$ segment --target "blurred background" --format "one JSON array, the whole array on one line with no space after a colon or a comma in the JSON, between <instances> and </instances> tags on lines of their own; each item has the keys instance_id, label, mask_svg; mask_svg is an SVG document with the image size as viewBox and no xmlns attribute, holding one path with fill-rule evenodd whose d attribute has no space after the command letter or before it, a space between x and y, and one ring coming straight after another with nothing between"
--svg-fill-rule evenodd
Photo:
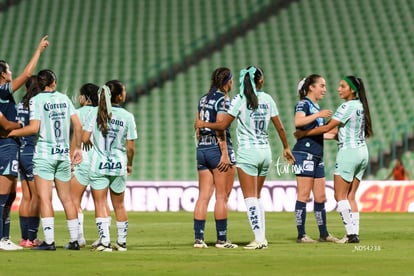
<instances>
[{"instance_id":1,"label":"blurred background","mask_svg":"<svg viewBox=\"0 0 414 276\"><path fill-rule=\"evenodd\" d=\"M375 136L368 141L371 160L365 179L382 180L389 174L396 158L402 159L411 176L414 175L413 133L414 119L414 1L404 0L230 0L0 0L0 20L1 28L0 59L7 60L15 77L23 70L43 35L49 34L50 47L43 53L36 71L47 68L57 73L58 90L68 94L78 107L79 88L88 81L101 85L112 79L119 79L127 85L128 99L124 107L135 115L139 137L137 141L133 175L129 180L162 181L184 181L197 180L193 124L198 100L209 89L211 73L216 67L225 66L233 69L234 79L232 95L238 93L239 70L251 65L261 66L265 75L264 91L272 95L278 106L281 118L287 131L290 145L294 145L294 107L298 99L296 88L299 80L313 73L321 74L327 81L327 93L319 106L335 110L342 102L337 93L338 84L343 75L356 75L364 80L371 112ZM335 141L326 141L325 162L327 180L332 180L337 148ZM276 131L271 127L270 136L274 161L281 157L282 150ZM279 174L275 167L269 176L269 180L294 180L293 172ZM24 93L23 88L15 94L16 101L20 100ZM235 143L235 123L232 128Z\"/></svg>"}]
</instances>

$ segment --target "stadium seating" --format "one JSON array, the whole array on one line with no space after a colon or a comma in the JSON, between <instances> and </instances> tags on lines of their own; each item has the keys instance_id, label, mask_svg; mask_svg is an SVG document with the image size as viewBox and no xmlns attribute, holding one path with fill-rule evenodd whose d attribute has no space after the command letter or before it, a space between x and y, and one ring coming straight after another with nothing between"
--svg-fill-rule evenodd
<instances>
[{"instance_id":1,"label":"stadium seating","mask_svg":"<svg viewBox=\"0 0 414 276\"><path fill-rule=\"evenodd\" d=\"M296 87L298 80L312 73L320 73L327 80L327 92L324 100L320 102L322 108L336 109L342 101L337 94L337 85L343 74L359 75L365 83L376 136L368 141L372 158L377 158L380 152L390 152L391 142L400 140L405 130L411 133L414 122L414 99L412 95L414 75L411 69L414 58L414 39L411 26L414 26L414 1L402 0L348 0L315 0L311 1L293 1L268 19L226 44L219 50L161 84L137 100L126 104L127 109L134 113L140 138L136 143L135 167L131 179L148 180L197 180L193 123L198 99L209 89L211 71L220 66L230 67L234 72L233 96L238 92L238 71L249 65L260 65L265 73L265 91L270 93L276 100L282 120L287 130L290 146L294 145L293 109L297 100ZM128 93L133 93L135 88L151 78L160 79L159 72L177 64L185 64L186 58L212 42L221 43L221 35L252 17L264 7L271 4L274 0L221 0L150 0L64 1L38 0L34 1L22 1L0 13L4 43L0 45L0 57L9 61L15 76L21 71L33 52L37 42L44 33L49 34L51 45L40 60L38 68L52 68L58 75L58 90L65 91L74 99L80 86L87 81L101 84L110 79L120 79L126 83ZM325 162L327 179L332 179L336 148L335 141L326 141ZM270 133L274 160L282 154L277 132L271 128ZM273 169L268 179L294 179L293 174L279 174ZM382 178L381 170L378 175L368 175L370 179ZM413 155L408 153L407 164L413 161ZM17 92L16 99L20 98L23 92ZM408 128L400 126L410 123Z\"/></svg>"}]
</instances>

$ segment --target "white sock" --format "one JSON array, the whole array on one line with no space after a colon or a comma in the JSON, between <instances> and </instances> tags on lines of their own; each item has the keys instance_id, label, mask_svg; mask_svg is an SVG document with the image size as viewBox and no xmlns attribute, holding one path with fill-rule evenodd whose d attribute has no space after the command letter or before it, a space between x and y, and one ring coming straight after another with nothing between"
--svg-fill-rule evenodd
<instances>
[{"instance_id":1,"label":"white sock","mask_svg":"<svg viewBox=\"0 0 414 276\"><path fill-rule=\"evenodd\" d=\"M41 219L42 223L43 230L44 234L44 241L48 244L52 244L54 241L54 217L46 217Z\"/></svg>"},{"instance_id":2,"label":"white sock","mask_svg":"<svg viewBox=\"0 0 414 276\"><path fill-rule=\"evenodd\" d=\"M265 225L266 227L265 220L265 211L263 203L263 200L260 198L258 199L261 216L261 218L263 233L264 237L266 237L266 229Z\"/></svg>"},{"instance_id":3,"label":"white sock","mask_svg":"<svg viewBox=\"0 0 414 276\"><path fill-rule=\"evenodd\" d=\"M110 243L110 238L109 223L108 218L96 218L96 224L98 229L98 233L102 244L106 246L108 246Z\"/></svg>"},{"instance_id":4,"label":"white sock","mask_svg":"<svg viewBox=\"0 0 414 276\"><path fill-rule=\"evenodd\" d=\"M338 207L337 209L341 216L346 230L347 235L354 234L355 234L355 229L351 216L351 208L348 200L342 200L338 202Z\"/></svg>"},{"instance_id":5,"label":"white sock","mask_svg":"<svg viewBox=\"0 0 414 276\"><path fill-rule=\"evenodd\" d=\"M359 230L360 216L359 212L352 212L351 214L352 220L354 224L356 234L359 235Z\"/></svg>"},{"instance_id":6,"label":"white sock","mask_svg":"<svg viewBox=\"0 0 414 276\"><path fill-rule=\"evenodd\" d=\"M84 226L83 228L84 220L84 214L82 213L78 213L78 240L83 239L84 239Z\"/></svg>"},{"instance_id":7,"label":"white sock","mask_svg":"<svg viewBox=\"0 0 414 276\"><path fill-rule=\"evenodd\" d=\"M67 220L67 224L69 232L70 238L70 242L73 242L78 240L78 219L73 219L71 220Z\"/></svg>"},{"instance_id":8,"label":"white sock","mask_svg":"<svg viewBox=\"0 0 414 276\"><path fill-rule=\"evenodd\" d=\"M248 197L250 198L245 198L245 202L247 210L247 214L250 225L255 237L255 241L258 242L263 242L265 239L262 222L258 199L255 197Z\"/></svg>"},{"instance_id":9,"label":"white sock","mask_svg":"<svg viewBox=\"0 0 414 276\"><path fill-rule=\"evenodd\" d=\"M128 230L128 221L121 222L117 221L116 224L117 228L118 240L117 240L119 244L127 243L126 242L126 241Z\"/></svg>"}]
</instances>

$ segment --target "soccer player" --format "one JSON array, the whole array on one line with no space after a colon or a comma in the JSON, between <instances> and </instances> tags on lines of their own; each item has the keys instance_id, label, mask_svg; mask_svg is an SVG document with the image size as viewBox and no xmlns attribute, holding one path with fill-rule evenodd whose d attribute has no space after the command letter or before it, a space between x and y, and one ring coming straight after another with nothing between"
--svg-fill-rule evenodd
<instances>
[{"instance_id":1,"label":"soccer player","mask_svg":"<svg viewBox=\"0 0 414 276\"><path fill-rule=\"evenodd\" d=\"M58 196L64 208L66 216L70 237L70 246L66 249L75 250L79 250L78 237L78 226L77 211L70 194L71 160L74 166L82 161L81 140L82 125L72 103L68 97L60 92L56 91L56 76L52 70L40 70L37 75L37 80L38 90L42 91L30 100L30 123L23 128L11 131L8 137L21 136L25 136L37 134L37 139L33 161L33 170L36 188L39 196L40 204L41 220L45 239L40 245L31 248L35 250L56 250L54 235L54 214L52 200L53 183L55 183ZM72 121L73 126L75 143L75 147L71 153L69 148L70 142L70 125Z\"/></svg>"},{"instance_id":2,"label":"soccer player","mask_svg":"<svg viewBox=\"0 0 414 276\"><path fill-rule=\"evenodd\" d=\"M194 233L195 237L194 248L207 248L204 238L205 225L208 205L214 191L216 200L214 210L217 240L215 246L218 248L237 248L238 246L227 240L227 202L233 186L235 173L235 158L229 129L222 131L215 131L208 128L196 129L197 137L197 164L199 184L199 195L194 210ZM209 92L201 97L198 106L197 118L207 121L213 122L217 120L221 120L225 114L230 102L228 94L232 88L233 83L232 74L229 68L221 67L214 70L211 80L211 86Z\"/></svg>"},{"instance_id":3,"label":"soccer player","mask_svg":"<svg viewBox=\"0 0 414 276\"><path fill-rule=\"evenodd\" d=\"M71 181L71 189L72 199L78 211L78 242L81 248L87 244L84 236L84 217L81 206L81 202L83 194L89 184L90 161L90 156L92 152L90 144L83 144L82 158L82 162L74 167L74 172ZM79 103L82 106L76 110L83 126L86 122L93 112L97 112L95 108L98 104L98 92L99 86L91 83L85 83L80 89ZM109 205L107 204L108 213L110 212ZM94 242L93 246L99 244L99 242ZM73 138L71 142L75 142Z\"/></svg>"},{"instance_id":4,"label":"soccer player","mask_svg":"<svg viewBox=\"0 0 414 276\"><path fill-rule=\"evenodd\" d=\"M38 196L34 181L33 168L33 158L36 140L36 135L20 137L19 150L19 171L21 182L22 196L19 208L19 213L21 236L20 246L29 248L35 246L40 245L40 241L37 237L38 230L40 222L40 210ZM30 119L30 115L29 100L40 92L37 88L39 86L35 83L37 80L37 76L33 75L25 83L26 92L17 108L17 115L20 122L24 125L29 124Z\"/></svg>"},{"instance_id":5,"label":"soccer player","mask_svg":"<svg viewBox=\"0 0 414 276\"><path fill-rule=\"evenodd\" d=\"M229 127L232 121L237 118L238 124L237 128L238 148L236 157L238 174L247 209L247 214L250 225L256 239L244 247L246 249L264 249L268 247L268 243L265 234L265 216L264 205L260 198L260 193L269 170L272 161L271 150L268 139L268 127L271 120L276 129L283 146L283 156L291 164L293 164L294 158L289 147L285 130L279 116L276 104L269 94L262 91L264 80L263 71L258 67L251 66L240 71L240 92L232 101L228 113L224 116L223 120L212 123L203 121L198 118L196 118L195 128L210 128L218 130L224 130Z\"/></svg>"},{"instance_id":6,"label":"soccer player","mask_svg":"<svg viewBox=\"0 0 414 276\"><path fill-rule=\"evenodd\" d=\"M339 83L338 91L340 98L346 101L339 106L328 124L307 131L297 130L295 133L296 138L300 138L304 136L317 135L328 132L334 128L338 128L338 150L336 161L334 176L334 190L335 198L338 204L338 212L340 213L347 235L336 243L359 243L359 213L355 196L361 180L369 162L369 154L365 139L373 136L370 113L364 85L362 79L354 76L345 76Z\"/></svg>"},{"instance_id":7,"label":"soccer player","mask_svg":"<svg viewBox=\"0 0 414 276\"><path fill-rule=\"evenodd\" d=\"M307 235L305 230L306 214L306 206L312 190L314 198L314 212L320 234L319 241L326 242L334 242L339 240L328 233L326 222L326 212L325 208L326 196L325 190L326 186L323 158L323 154L324 134L316 136L308 136L298 139L292 150L295 157L295 170L297 185L297 198L295 206L295 215L298 234L297 239L297 243L311 243L316 242ZM316 74L312 74L300 82L298 86L298 92L300 100L295 107L295 116L294 120L296 128L305 130L314 128L325 124L325 119L331 117L332 111L327 109L321 110L318 103L324 97L326 90L326 83L324 78L320 75Z\"/></svg>"},{"instance_id":8,"label":"soccer player","mask_svg":"<svg viewBox=\"0 0 414 276\"><path fill-rule=\"evenodd\" d=\"M135 149L135 145L134 141L138 138L134 116L121 106L125 101L126 97L126 89L124 84L117 80L110 80L98 90L99 101L98 106L87 121L83 128L84 131L82 139L83 143L87 143L91 140L93 147L93 151L90 157L90 184L95 206L95 211L96 223L100 237L100 242L95 249L98 251L108 252L112 251L110 240L110 215L107 208L107 202L108 188L111 200L115 212L118 237L113 249L120 251L127 251L126 241L128 230L128 218L124 203L124 197L127 175L131 175Z\"/></svg>"},{"instance_id":9,"label":"soccer player","mask_svg":"<svg viewBox=\"0 0 414 276\"><path fill-rule=\"evenodd\" d=\"M13 202L16 196L16 190L18 170L18 147L17 140L12 138L0 138L0 156L2 156L0 163L0 250L18 250L23 248L15 244L10 239L10 210ZM13 97L13 93L23 86L27 80L32 74L44 49L48 47L49 43L45 35L41 40L35 52L21 74L14 79L8 63L4 60L0 60L0 111L7 120L15 122L17 121L16 103Z\"/></svg>"}]
</instances>

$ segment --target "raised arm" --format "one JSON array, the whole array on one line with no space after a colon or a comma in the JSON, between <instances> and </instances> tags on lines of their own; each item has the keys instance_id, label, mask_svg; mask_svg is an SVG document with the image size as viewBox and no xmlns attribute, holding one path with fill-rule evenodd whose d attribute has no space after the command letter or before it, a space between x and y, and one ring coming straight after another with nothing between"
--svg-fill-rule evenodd
<instances>
[{"instance_id":1,"label":"raised arm","mask_svg":"<svg viewBox=\"0 0 414 276\"><path fill-rule=\"evenodd\" d=\"M40 57L45 48L47 48L49 44L49 41L47 40L48 36L46 34L41 40L35 52L21 74L14 79L13 79L11 83L11 87L13 92L17 91L27 80L33 73Z\"/></svg>"}]
</instances>

